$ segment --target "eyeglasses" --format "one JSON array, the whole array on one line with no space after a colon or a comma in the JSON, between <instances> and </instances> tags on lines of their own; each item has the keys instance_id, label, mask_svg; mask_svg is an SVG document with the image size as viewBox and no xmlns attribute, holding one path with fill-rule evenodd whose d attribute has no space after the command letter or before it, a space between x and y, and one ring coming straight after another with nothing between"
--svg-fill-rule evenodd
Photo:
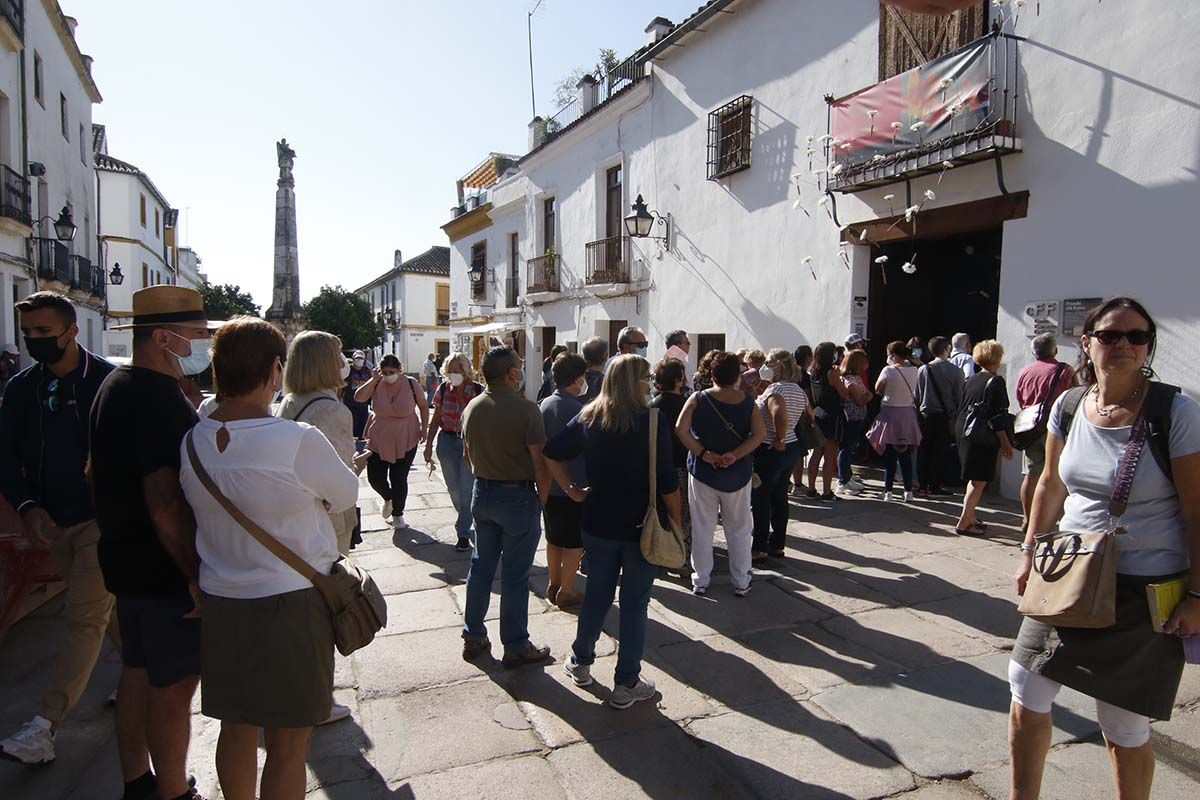
<instances>
[{"instance_id":1,"label":"eyeglasses","mask_svg":"<svg viewBox=\"0 0 1200 800\"><path fill-rule=\"evenodd\" d=\"M1097 339L1100 343L1106 346L1113 346L1122 339L1126 339L1132 346L1146 346L1154 340L1156 334L1147 330L1122 330L1109 329L1105 330L1097 330L1085 333L1089 337Z\"/></svg>"}]
</instances>

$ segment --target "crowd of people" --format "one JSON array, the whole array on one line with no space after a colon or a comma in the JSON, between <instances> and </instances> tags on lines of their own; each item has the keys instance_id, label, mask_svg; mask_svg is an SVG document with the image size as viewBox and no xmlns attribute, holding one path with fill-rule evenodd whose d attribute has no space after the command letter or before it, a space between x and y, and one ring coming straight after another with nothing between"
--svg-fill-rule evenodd
<instances>
[{"instance_id":1,"label":"crowd of people","mask_svg":"<svg viewBox=\"0 0 1200 800\"><path fill-rule=\"evenodd\" d=\"M966 482L956 534L985 535L977 507L1001 460L1023 453L1023 536L1016 592L1026 591L1039 534L1104 527L1126 449L1144 444L1149 452L1121 482L1126 498L1119 548L1116 625L1092 629L1064 628L1025 618L1010 664L1012 797L1037 797L1050 738L1050 704L1062 684L1095 697L1120 796L1146 796L1153 773L1149 720L1169 718L1185 659L1180 638L1200 631L1200 405L1151 376L1157 329L1147 309L1128 297L1109 300L1088 314L1076 369L1059 362L1053 335L1032 339L1033 360L1015 380L1021 418L1010 413L1001 344L964 335L888 343L885 364L871 365L862 335L800 348L703 352L690 376L691 337L680 329L666 334L666 356L651 365L645 332L628 326L615 338L616 353L600 338L546 355L536 404L524 398L525 361L512 346L494 345L476 368L464 353L426 362L415 380L392 355L371 368L360 350L347 359L337 336L310 330L289 344L274 327L255 317L208 323L199 292L160 285L133 294L133 364L117 368L79 346L73 305L63 295L41 291L16 305L32 366L10 377L0 410L0 490L20 514L29 540L51 549L67 582L67 644L58 655L38 716L0 743L3 755L30 764L53 761L55 731L79 699L106 634L120 648L123 666L116 698L117 742L126 800L198 797L186 769L193 693L202 685L201 711L222 723L215 765L226 798L303 797L310 731L352 713L332 700L334 635L328 607L308 577L277 549L322 575L350 551L359 533L358 474L364 468L392 526L403 529L409 476L418 448L442 473L455 513L456 549L471 552L462 632L464 660L483 661L492 652L487 620L493 582L499 571L501 662L506 669L547 662L551 649L531 640L528 623L529 576L545 525L548 602L578 611L576 637L561 667L577 686L590 685L602 626L619 594L619 651L609 703L618 710L655 696L657 689L641 670L651 589L661 570L646 559L639 541L649 514L686 537L692 593L713 595L714 539L723 529L733 598L750 594L757 564L786 557L791 496L824 504L864 495L866 483L853 467L866 447L882 460L885 503L949 497L953 477ZM1190 574L1190 592L1158 634L1151 625L1144 595L1148 582ZM211 367L217 394L196 407L179 382ZM268 755L260 777L255 754L261 734Z\"/></svg>"}]
</instances>

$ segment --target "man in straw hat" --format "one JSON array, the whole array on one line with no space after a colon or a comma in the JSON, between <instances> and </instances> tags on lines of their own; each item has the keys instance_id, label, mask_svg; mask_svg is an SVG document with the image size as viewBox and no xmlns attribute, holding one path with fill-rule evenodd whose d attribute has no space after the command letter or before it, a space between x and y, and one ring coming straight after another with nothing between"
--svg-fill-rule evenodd
<instances>
[{"instance_id":1,"label":"man in straw hat","mask_svg":"<svg viewBox=\"0 0 1200 800\"><path fill-rule=\"evenodd\" d=\"M186 759L190 736L190 708L200 672L201 655L194 517L179 484L180 444L197 420L197 413L179 388L179 378L204 372L210 366L209 331L218 325L208 321L200 293L190 288L160 285L133 293L133 323L117 327L133 331L133 364L116 369L100 387L91 413L91 475L100 530L99 557L107 588L114 594L122 639L122 669L117 702L117 736L126 800L154 797L170 800L195 797L187 782Z\"/></svg>"}]
</instances>

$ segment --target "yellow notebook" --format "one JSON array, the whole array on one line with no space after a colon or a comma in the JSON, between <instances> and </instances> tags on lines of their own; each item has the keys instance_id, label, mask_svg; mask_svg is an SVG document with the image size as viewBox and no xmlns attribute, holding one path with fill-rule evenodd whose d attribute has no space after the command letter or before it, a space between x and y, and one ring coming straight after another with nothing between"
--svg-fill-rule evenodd
<instances>
[{"instance_id":1,"label":"yellow notebook","mask_svg":"<svg viewBox=\"0 0 1200 800\"><path fill-rule=\"evenodd\" d=\"M1163 626L1169 619L1177 605L1186 597L1189 583L1188 574L1164 582L1148 584L1146 590L1152 622L1156 632L1163 632Z\"/></svg>"}]
</instances>

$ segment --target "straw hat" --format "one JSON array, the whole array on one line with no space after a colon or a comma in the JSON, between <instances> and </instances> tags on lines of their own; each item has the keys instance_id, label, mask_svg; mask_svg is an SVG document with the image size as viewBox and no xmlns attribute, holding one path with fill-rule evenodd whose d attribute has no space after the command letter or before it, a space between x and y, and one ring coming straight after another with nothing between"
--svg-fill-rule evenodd
<instances>
[{"instance_id":1,"label":"straw hat","mask_svg":"<svg viewBox=\"0 0 1200 800\"><path fill-rule=\"evenodd\" d=\"M204 307L202 295L194 289L179 286L159 285L142 289L133 293L133 323L113 326L113 330L124 330L139 327L170 325L182 327L215 329L221 326L221 321L209 321Z\"/></svg>"}]
</instances>

